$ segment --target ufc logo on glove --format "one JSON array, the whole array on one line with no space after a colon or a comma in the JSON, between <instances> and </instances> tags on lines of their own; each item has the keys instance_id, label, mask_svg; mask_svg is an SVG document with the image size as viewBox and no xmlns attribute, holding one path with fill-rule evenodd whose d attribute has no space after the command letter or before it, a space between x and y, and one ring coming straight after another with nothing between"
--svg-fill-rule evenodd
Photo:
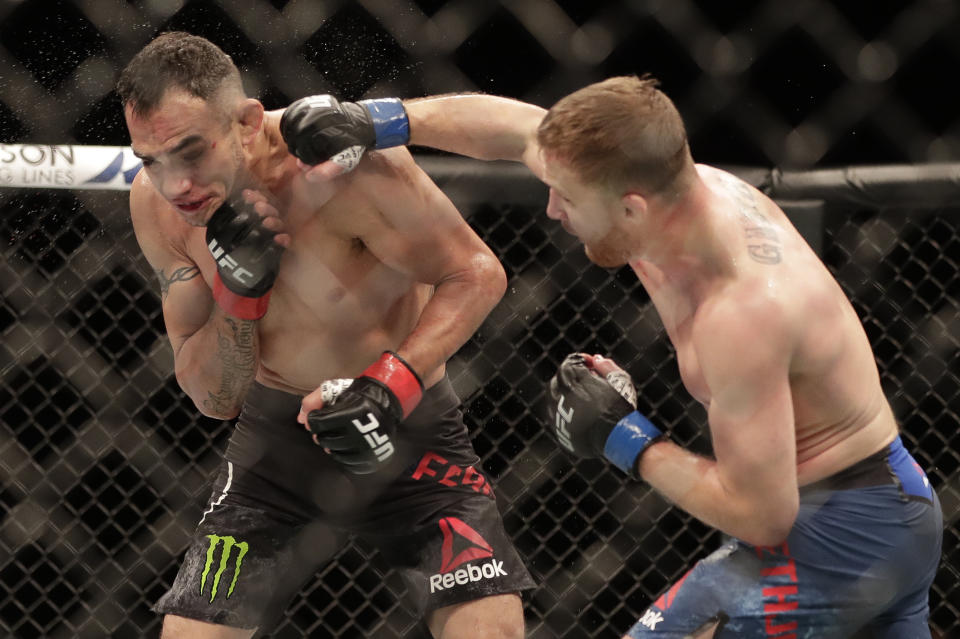
<instances>
[{"instance_id":1,"label":"ufc logo on glove","mask_svg":"<svg viewBox=\"0 0 960 639\"><path fill-rule=\"evenodd\" d=\"M218 265L221 272L226 271L236 280L240 283L246 285L250 284L253 273L239 265L237 261L230 256L223 248L219 246L216 240L212 239L208 244L208 248Z\"/></svg>"},{"instance_id":2,"label":"ufc logo on glove","mask_svg":"<svg viewBox=\"0 0 960 639\"><path fill-rule=\"evenodd\" d=\"M572 407L564 411L564 397L560 396L558 403L557 402L555 425L557 436L560 443L566 448L572 452L574 451L568 426L572 422L574 411Z\"/></svg>"},{"instance_id":3,"label":"ufc logo on glove","mask_svg":"<svg viewBox=\"0 0 960 639\"><path fill-rule=\"evenodd\" d=\"M389 436L375 431L380 425L375 415L371 413L367 413L367 424L362 423L359 419L352 420L353 425L362 434L379 461L383 461L389 458L394 452L394 448Z\"/></svg>"}]
</instances>

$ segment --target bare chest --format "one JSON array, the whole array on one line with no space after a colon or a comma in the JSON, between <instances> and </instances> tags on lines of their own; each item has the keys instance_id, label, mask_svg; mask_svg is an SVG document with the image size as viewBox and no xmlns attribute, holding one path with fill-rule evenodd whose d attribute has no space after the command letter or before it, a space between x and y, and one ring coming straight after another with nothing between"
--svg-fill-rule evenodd
<instances>
[{"instance_id":1,"label":"bare chest","mask_svg":"<svg viewBox=\"0 0 960 639\"><path fill-rule=\"evenodd\" d=\"M697 357L692 338L692 328L695 309L689 301L665 285L661 275L655 270L640 263L632 265L648 293L660 317L671 343L675 349L680 375L684 386L697 401L705 405L709 403L711 394Z\"/></svg>"},{"instance_id":2,"label":"bare chest","mask_svg":"<svg viewBox=\"0 0 960 639\"><path fill-rule=\"evenodd\" d=\"M288 217L291 243L282 256L267 313L257 324L260 343L260 381L289 390L310 390L325 378L354 375L384 350L396 347L399 337L410 331L427 297L424 287L411 281L409 277L382 263L348 225L340 224L340 216L351 212L323 210ZM206 246L204 228L189 237L187 250L199 267L208 285L212 287L216 266ZM360 217L366 211L354 209L351 213Z\"/></svg>"},{"instance_id":3,"label":"bare chest","mask_svg":"<svg viewBox=\"0 0 960 639\"><path fill-rule=\"evenodd\" d=\"M691 396L704 406L708 406L712 395L701 367L690 334L692 321L688 318L672 328L668 333L675 348L681 380Z\"/></svg>"}]
</instances>

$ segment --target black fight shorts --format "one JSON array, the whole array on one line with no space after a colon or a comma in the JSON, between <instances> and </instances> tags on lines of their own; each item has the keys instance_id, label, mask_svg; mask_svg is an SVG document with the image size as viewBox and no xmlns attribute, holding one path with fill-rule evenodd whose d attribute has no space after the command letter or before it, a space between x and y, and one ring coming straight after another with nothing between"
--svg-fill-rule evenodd
<instances>
[{"instance_id":1,"label":"black fight shorts","mask_svg":"<svg viewBox=\"0 0 960 639\"><path fill-rule=\"evenodd\" d=\"M479 468L479 460L470 443L455 394L447 378L426 391L423 400L398 429L395 454L387 468L373 475L352 475L344 471L310 440L309 435L296 420L302 398L255 384L249 393L206 508L172 587L155 605L154 611L240 628L267 628L274 625L294 595L343 544L347 535L356 534L372 543L404 577L415 607L421 612L492 595L517 592L536 586L505 532L489 480Z\"/></svg>"}]
</instances>

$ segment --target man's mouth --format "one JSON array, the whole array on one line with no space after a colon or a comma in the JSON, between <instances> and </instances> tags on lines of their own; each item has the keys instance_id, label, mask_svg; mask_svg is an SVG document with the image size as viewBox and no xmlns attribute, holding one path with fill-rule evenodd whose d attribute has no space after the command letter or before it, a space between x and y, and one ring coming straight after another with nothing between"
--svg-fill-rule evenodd
<instances>
[{"instance_id":1,"label":"man's mouth","mask_svg":"<svg viewBox=\"0 0 960 639\"><path fill-rule=\"evenodd\" d=\"M210 197L204 197L204 198L197 200L186 202L177 202L176 205L181 211L188 212L195 212L201 208L209 201Z\"/></svg>"}]
</instances>

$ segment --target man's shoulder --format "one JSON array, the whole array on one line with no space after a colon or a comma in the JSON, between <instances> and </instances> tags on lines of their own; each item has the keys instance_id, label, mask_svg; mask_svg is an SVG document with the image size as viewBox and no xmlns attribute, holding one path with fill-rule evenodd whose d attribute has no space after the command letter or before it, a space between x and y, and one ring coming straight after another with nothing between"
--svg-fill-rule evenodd
<instances>
[{"instance_id":1,"label":"man's shoulder","mask_svg":"<svg viewBox=\"0 0 960 639\"><path fill-rule=\"evenodd\" d=\"M130 205L131 215L135 223L153 219L169 210L170 206L160 194L145 172L141 169L133 180L130 191Z\"/></svg>"},{"instance_id":2,"label":"man's shoulder","mask_svg":"<svg viewBox=\"0 0 960 639\"><path fill-rule=\"evenodd\" d=\"M187 237L193 228L180 219L173 208L159 193L141 170L131 185L130 198L130 207L131 221L139 243L144 251L153 254L157 250L173 253L182 257L186 256Z\"/></svg>"},{"instance_id":3,"label":"man's shoulder","mask_svg":"<svg viewBox=\"0 0 960 639\"><path fill-rule=\"evenodd\" d=\"M700 338L710 342L721 340L739 342L748 341L772 341L788 338L795 323L793 305L782 295L771 292L764 282L753 278L744 278L730 283L709 297L698 307L694 324L694 339Z\"/></svg>"}]
</instances>

